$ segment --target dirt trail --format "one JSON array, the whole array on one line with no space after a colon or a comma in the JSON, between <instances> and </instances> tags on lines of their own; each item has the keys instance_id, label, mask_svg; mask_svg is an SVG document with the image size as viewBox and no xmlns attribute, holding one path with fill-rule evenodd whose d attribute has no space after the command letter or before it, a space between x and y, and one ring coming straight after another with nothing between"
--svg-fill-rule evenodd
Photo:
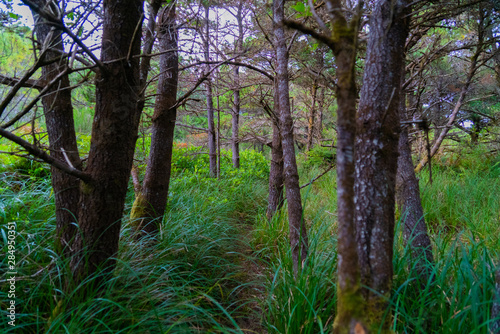
<instances>
[{"instance_id":1,"label":"dirt trail","mask_svg":"<svg viewBox=\"0 0 500 334\"><path fill-rule=\"evenodd\" d=\"M264 334L268 332L263 324L263 311L262 306L266 298L264 285L265 279L265 266L261 259L256 257L251 247L248 242L252 237L253 227L251 223L243 222L240 226L242 238L240 245L241 260L240 265L241 275L240 282L245 286L239 292L239 299L246 304L241 309L241 316L234 319L244 333L255 333Z\"/></svg>"}]
</instances>

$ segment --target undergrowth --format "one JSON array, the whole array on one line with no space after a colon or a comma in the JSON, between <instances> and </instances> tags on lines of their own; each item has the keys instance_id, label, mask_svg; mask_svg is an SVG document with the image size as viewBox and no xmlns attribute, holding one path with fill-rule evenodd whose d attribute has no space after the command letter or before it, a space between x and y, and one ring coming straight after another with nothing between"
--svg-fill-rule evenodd
<instances>
[{"instance_id":1,"label":"undergrowth","mask_svg":"<svg viewBox=\"0 0 500 334\"><path fill-rule=\"evenodd\" d=\"M0 332L55 333L242 333L239 322L254 312L248 305L253 302L249 291L256 282L250 282L244 273L244 261L248 261L249 239L245 241L247 218L254 216L265 200L266 184L260 177L240 176L239 182L234 182L235 177L216 179L200 177L196 179L189 178L186 173L179 173L171 185L171 195L161 231L155 242L148 240L137 241L127 223L123 224L116 270L111 277L106 276L103 289L97 288L83 295L79 288L63 294L64 281L69 272L68 265L53 252L53 239L55 227L53 196L50 186L50 178L44 177L34 178L7 170L2 177L3 182L0 209L1 216L0 235L3 254L7 251L6 222L16 221L16 278L16 327L9 326L2 319ZM6 320L7 290L2 289L0 297L1 317ZM2 256L1 271L6 273L7 259ZM233 188L230 196L224 196L224 189ZM99 277L94 276L88 279L98 281Z\"/></svg>"},{"instance_id":2,"label":"undergrowth","mask_svg":"<svg viewBox=\"0 0 500 334\"><path fill-rule=\"evenodd\" d=\"M309 256L296 277L293 273L288 235L286 205L269 222L265 215L268 162L256 151L242 152L242 168L238 171L231 170L229 156L225 157L220 180L208 177L208 157L194 148L176 148L168 209L156 242L136 241L128 224L123 226L116 271L106 280L104 292L84 295L77 289L69 295L62 294L63 282L69 267L53 252L52 238L54 233L53 196L47 174L33 172L39 165L26 166L27 172L3 169L0 208L2 250L5 254L6 234L4 224L8 221L17 221L16 249L18 262L17 301L19 305L16 332L111 333L246 333L243 320L251 316L261 320L265 328L255 331L274 333L330 333L335 319L337 258L336 249L336 175L333 169L301 191L310 245ZM491 311L495 288L494 273L498 265L500 204L499 158L472 151L469 155L435 160L432 184L425 169L420 175L423 205L430 230L435 264L428 264L431 277L426 283L416 279L417 271L411 259L411 252L401 236L402 221L398 221L394 247L394 280L386 316L390 317L394 333L489 333L492 324ZM306 184L322 173L330 163L309 162L302 164L300 184ZM255 287L258 283L249 281L250 263L255 263L264 282L261 295L256 296ZM6 294L2 289L0 299L4 319ZM12 330L2 323L1 332ZM260 309L253 305L260 298ZM5 259L0 263L4 271Z\"/></svg>"}]
</instances>

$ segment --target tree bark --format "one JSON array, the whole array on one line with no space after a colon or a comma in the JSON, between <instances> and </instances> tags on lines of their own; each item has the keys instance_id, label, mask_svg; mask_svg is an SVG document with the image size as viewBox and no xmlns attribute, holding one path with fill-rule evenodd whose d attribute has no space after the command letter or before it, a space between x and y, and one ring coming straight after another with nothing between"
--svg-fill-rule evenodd
<instances>
[{"instance_id":1,"label":"tree bark","mask_svg":"<svg viewBox=\"0 0 500 334\"><path fill-rule=\"evenodd\" d=\"M139 98L139 62L137 56L140 52L141 32L143 5L142 0L105 0L103 4L103 13L104 17L101 53L102 66L96 78L96 106L92 129L91 147L85 172L89 174L93 181L80 183L81 193L78 218L79 229L73 245L73 256L70 264L75 284L79 284L98 270L109 273L114 269L120 231L126 193L131 170L140 117L137 106Z\"/></svg>"},{"instance_id":2,"label":"tree bark","mask_svg":"<svg viewBox=\"0 0 500 334\"><path fill-rule=\"evenodd\" d=\"M284 177L288 207L288 213L290 237L292 252L292 257L295 275L297 274L302 262L305 261L308 250L308 242L301 200L300 188L295 153L293 133L293 123L290 106L289 95L288 60L288 54L285 34L283 26L284 14L284 0L273 0L274 14L274 25L275 43L277 59L277 81L278 89L276 93L279 97L280 115L280 130L283 148L284 170Z\"/></svg>"},{"instance_id":3,"label":"tree bark","mask_svg":"<svg viewBox=\"0 0 500 334\"><path fill-rule=\"evenodd\" d=\"M171 165L176 115L176 104L178 77L178 51L172 51L160 55L160 75L158 79L157 94L151 129L151 144L147 167L141 192L136 197L131 214L131 219L137 230L147 234L157 234L166 208L171 174ZM164 9L159 17L158 29L159 33L158 39L160 53L169 50L178 50L178 34L176 24L175 4Z\"/></svg>"},{"instance_id":4,"label":"tree bark","mask_svg":"<svg viewBox=\"0 0 500 334\"><path fill-rule=\"evenodd\" d=\"M429 279L431 273L429 265L433 263L432 246L428 233L421 202L419 184L415 174L408 135L408 130L405 126L401 132L399 140L399 150L398 165L396 183L396 201L400 212L402 216L404 241L411 250L411 254L412 262L410 266L414 265L417 271L415 276L421 285L425 285ZM403 112L400 117L405 117Z\"/></svg>"},{"instance_id":5,"label":"tree bark","mask_svg":"<svg viewBox=\"0 0 500 334\"><path fill-rule=\"evenodd\" d=\"M61 76L59 83L51 87L42 99L42 103L49 141L49 148L51 156L61 161L68 161L76 168L81 170L81 162L78 151L74 123L69 78L67 74ZM56 215L56 228L55 249L58 254L65 257L69 255L69 249L76 231L76 216L78 212L79 190L79 179L60 170L55 167L51 167L51 179L55 197ZM35 34L40 44L52 50L45 53L45 60L53 59L60 56L64 49L61 31L54 28L38 15L33 12L35 24ZM42 67L41 79L46 82L50 82L63 73L67 68L67 60L63 59ZM35 0L34 3L41 8L47 5L46 0Z\"/></svg>"},{"instance_id":6,"label":"tree bark","mask_svg":"<svg viewBox=\"0 0 500 334\"><path fill-rule=\"evenodd\" d=\"M388 305L387 301L390 295L393 272L394 208L399 134L400 130L399 107L401 75L405 43L408 34L409 16L408 0L396 3L390 0L379 0L376 5L370 19L370 30L357 124L355 186L356 223L359 259L361 272L361 283L368 288L362 290L365 298L365 313L372 329L389 332L391 316L383 317Z\"/></svg>"},{"instance_id":7,"label":"tree bark","mask_svg":"<svg viewBox=\"0 0 500 334\"><path fill-rule=\"evenodd\" d=\"M241 102L240 97L240 87L239 66L234 66L233 72L234 78L233 106L232 121L232 135L231 139L232 155L232 162L234 168L240 168L239 140L239 122L240 106ZM243 15L242 17L243 2L239 1L238 8L236 18L238 26L238 35L237 40L236 53L241 53L243 49Z\"/></svg>"},{"instance_id":8,"label":"tree bark","mask_svg":"<svg viewBox=\"0 0 500 334\"><path fill-rule=\"evenodd\" d=\"M338 258L337 312L334 324L334 333L349 333L356 332L356 328L364 329L362 309L363 302L361 292L356 237L356 231L354 221L355 204L354 199L354 175L355 167L354 162L356 127L356 110L357 90L355 80L355 66L357 47L357 38L360 12L349 24L344 16L340 14L340 2L328 2L332 14L334 29L332 33L334 43L332 49L337 67L337 82L336 91L338 108L337 113L337 197L338 232L337 238Z\"/></svg>"},{"instance_id":9,"label":"tree bark","mask_svg":"<svg viewBox=\"0 0 500 334\"><path fill-rule=\"evenodd\" d=\"M280 111L278 94L274 94L274 114L272 118L272 126L273 132L271 152L271 161L269 181L269 191L268 206L266 214L268 220L271 220L275 213L281 209L284 200L283 193L284 184L283 175L284 164L283 163L283 151L280 134L279 119ZM277 91L277 82L275 79L275 91Z\"/></svg>"},{"instance_id":10,"label":"tree bark","mask_svg":"<svg viewBox=\"0 0 500 334\"><path fill-rule=\"evenodd\" d=\"M216 141L216 137L214 121L214 109L213 102L212 83L210 77L206 79L205 87L206 87L207 110L208 132L209 165L210 176L215 177L217 176L217 162ZM210 37L209 20L209 4L204 4L205 10L205 26L204 47L204 51L205 61L208 62L210 61L210 57L209 42ZM210 66L207 62L206 70L207 74L210 70Z\"/></svg>"}]
</instances>

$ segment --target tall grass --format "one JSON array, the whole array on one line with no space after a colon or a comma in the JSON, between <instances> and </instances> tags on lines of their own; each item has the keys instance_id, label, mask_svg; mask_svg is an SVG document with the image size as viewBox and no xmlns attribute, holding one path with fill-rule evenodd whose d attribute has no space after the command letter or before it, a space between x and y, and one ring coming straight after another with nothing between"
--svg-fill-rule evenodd
<instances>
[{"instance_id":1,"label":"tall grass","mask_svg":"<svg viewBox=\"0 0 500 334\"><path fill-rule=\"evenodd\" d=\"M248 179L235 184L231 178L216 180L178 178L172 181L172 193L160 235L154 240L136 240L127 224L123 227L116 269L112 276L106 276L103 287L88 291L79 287L69 292L63 292L65 278L69 273L68 265L54 253L52 239L54 235L53 198L48 179L41 179L29 186L29 179L14 182L24 182L18 187L7 187L2 198L1 250L6 255L6 221L18 222L16 243L17 271L16 294L17 310L16 327L12 327L1 321L0 332L31 333L215 333L243 333L243 318L253 317L252 295L249 291L257 285L245 272L246 261L257 261L249 257L246 218L254 215L265 199L266 184L259 179ZM0 297L1 317L6 320L7 294L3 288ZM221 198L221 191L233 187L232 198ZM6 258L2 256L2 273L7 268ZM90 283L99 281L99 274L88 279Z\"/></svg>"},{"instance_id":2,"label":"tall grass","mask_svg":"<svg viewBox=\"0 0 500 334\"><path fill-rule=\"evenodd\" d=\"M422 182L422 197L427 219L430 223L435 263L430 265L431 279L423 284L416 280L417 270L411 259L411 250L404 242L401 234L403 221L398 221L394 249L394 281L386 315L391 318L394 333L488 333L492 322L498 319L491 319L491 308L494 298L494 272L498 264L499 180L494 178L495 164L484 160L474 169L463 168L458 174L457 169L444 165L436 165L432 185L427 183L426 176L421 174ZM269 263L270 270L267 281L268 296L264 304L267 310L265 319L269 333L325 333L331 331L335 314L336 292L336 227L335 172L330 172L312 185L302 190L305 210L305 219L309 227L310 255L298 277L293 276L286 215L286 207L268 223L263 215L258 218L254 237L255 247ZM320 173L324 167L309 167L302 171L301 185ZM480 159L478 155L469 159Z\"/></svg>"},{"instance_id":3,"label":"tall grass","mask_svg":"<svg viewBox=\"0 0 500 334\"><path fill-rule=\"evenodd\" d=\"M54 254L52 240L54 231L53 200L48 179L44 174L24 176L10 172L2 174L0 211L2 252L6 252L5 222L17 221L17 253L19 278L17 282L18 325L14 330L2 322L0 331L34 333L48 332L75 333L212 333L275 333L326 333L331 331L335 316L337 255L336 250L336 174L332 171L302 190L310 247L309 256L296 277L293 272L288 235L286 205L270 222L264 217L267 183L261 176L264 163L251 154L248 167L240 172L229 171L219 180L206 178L205 157L186 150L174 170L168 207L159 236L154 240L137 241L128 225L123 226L116 271L104 281L104 288L84 293L80 287L64 294L63 285L69 266ZM430 265L431 279L424 283L416 279L417 271L411 259L411 252L401 237L402 222L398 221L394 249L394 280L386 316L390 317L394 333L488 333L491 323L491 308L494 297L494 274L498 261L499 180L495 161L474 155L458 164L435 163L433 184L428 183L426 173L421 174L422 199L431 234L435 263ZM305 184L324 170L325 166L308 166L301 172L301 184ZM5 318L6 294L4 289L0 292L1 316ZM0 268L7 268L4 257ZM256 306L256 299L260 299L260 308ZM255 324L247 324L250 317ZM261 276L265 282L256 281Z\"/></svg>"}]
</instances>

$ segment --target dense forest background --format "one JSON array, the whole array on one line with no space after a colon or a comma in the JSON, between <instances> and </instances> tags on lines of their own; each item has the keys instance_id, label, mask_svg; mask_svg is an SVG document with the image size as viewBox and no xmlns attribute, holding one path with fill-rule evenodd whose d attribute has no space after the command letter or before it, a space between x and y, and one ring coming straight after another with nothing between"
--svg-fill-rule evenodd
<instances>
[{"instance_id":1,"label":"dense forest background","mask_svg":"<svg viewBox=\"0 0 500 334\"><path fill-rule=\"evenodd\" d=\"M29 0L17 2L0 0L0 148L1 332L39 333L499 333L500 329L500 32L500 4L496 1L359 1L220 1L106 0L102 2ZM14 299L15 315L8 309Z\"/></svg>"}]
</instances>

